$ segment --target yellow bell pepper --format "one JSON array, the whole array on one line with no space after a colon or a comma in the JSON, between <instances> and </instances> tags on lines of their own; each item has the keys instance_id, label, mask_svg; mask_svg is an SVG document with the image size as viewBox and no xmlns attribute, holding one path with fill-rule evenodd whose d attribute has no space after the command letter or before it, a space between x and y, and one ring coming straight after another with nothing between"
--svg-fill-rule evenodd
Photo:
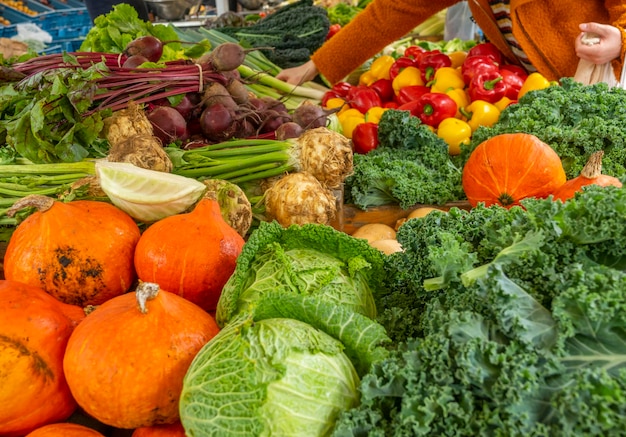
<instances>
[{"instance_id":1,"label":"yellow bell pepper","mask_svg":"<svg viewBox=\"0 0 626 437\"><path fill-rule=\"evenodd\" d=\"M521 88L518 94L518 100L529 91L544 89L550 86L551 82L538 72L534 72L529 74Z\"/></svg>"},{"instance_id":2,"label":"yellow bell pepper","mask_svg":"<svg viewBox=\"0 0 626 437\"><path fill-rule=\"evenodd\" d=\"M433 92L445 93L449 90L454 89L463 89L465 85L461 72L455 68L449 67L441 67L436 71L432 81L431 90Z\"/></svg>"},{"instance_id":3,"label":"yellow bell pepper","mask_svg":"<svg viewBox=\"0 0 626 437\"><path fill-rule=\"evenodd\" d=\"M467 52L461 51L453 51L455 52L448 53L448 55L452 63L451 67L456 68L461 67L467 56Z\"/></svg>"},{"instance_id":4,"label":"yellow bell pepper","mask_svg":"<svg viewBox=\"0 0 626 437\"><path fill-rule=\"evenodd\" d=\"M381 55L373 61L369 69L370 73L377 79L390 79L389 71L391 66L395 61L393 57L389 55Z\"/></svg>"},{"instance_id":5,"label":"yellow bell pepper","mask_svg":"<svg viewBox=\"0 0 626 437\"><path fill-rule=\"evenodd\" d=\"M371 108L365 113L365 117L364 117L366 122L371 122L377 124L378 124L383 113L388 110L388 108L378 107L380 106L376 106Z\"/></svg>"},{"instance_id":6,"label":"yellow bell pepper","mask_svg":"<svg viewBox=\"0 0 626 437\"><path fill-rule=\"evenodd\" d=\"M505 96L493 104L500 110L500 113L514 101Z\"/></svg>"},{"instance_id":7,"label":"yellow bell pepper","mask_svg":"<svg viewBox=\"0 0 626 437\"><path fill-rule=\"evenodd\" d=\"M342 128L344 136L350 139L352 138L352 134L357 125L365 122L365 115L359 111L354 108L351 108L338 114L337 116Z\"/></svg>"},{"instance_id":8,"label":"yellow bell pepper","mask_svg":"<svg viewBox=\"0 0 626 437\"><path fill-rule=\"evenodd\" d=\"M377 79L374 75L370 70L363 72L359 77L359 85L368 86L369 86L377 80Z\"/></svg>"},{"instance_id":9,"label":"yellow bell pepper","mask_svg":"<svg viewBox=\"0 0 626 437\"><path fill-rule=\"evenodd\" d=\"M437 136L445 141L448 145L449 155L459 155L461 150L460 148L461 144L469 144L472 133L472 128L467 122L451 117L443 120L439 125L437 131Z\"/></svg>"},{"instance_id":10,"label":"yellow bell pepper","mask_svg":"<svg viewBox=\"0 0 626 437\"><path fill-rule=\"evenodd\" d=\"M468 119L467 123L469 124L473 132L480 126L490 127L499 120L500 113L499 109L493 104L483 100L474 100L471 104L463 108L462 112Z\"/></svg>"},{"instance_id":11,"label":"yellow bell pepper","mask_svg":"<svg viewBox=\"0 0 626 437\"><path fill-rule=\"evenodd\" d=\"M342 108L339 110L343 110L345 108L349 108L349 106L343 98L335 97L336 98L331 98L327 100L325 104L324 109L331 109Z\"/></svg>"},{"instance_id":12,"label":"yellow bell pepper","mask_svg":"<svg viewBox=\"0 0 626 437\"><path fill-rule=\"evenodd\" d=\"M470 101L469 97L465 89L457 88L449 90L445 93L454 100L457 104L457 112L455 117L459 119L463 119L464 117L461 111L461 109L469 105Z\"/></svg>"},{"instance_id":13,"label":"yellow bell pepper","mask_svg":"<svg viewBox=\"0 0 626 437\"><path fill-rule=\"evenodd\" d=\"M418 85L423 86L424 82L422 78L420 70L418 68L410 66L405 68L393 79L392 84L395 93L398 94L399 90L405 86L409 86Z\"/></svg>"}]
</instances>

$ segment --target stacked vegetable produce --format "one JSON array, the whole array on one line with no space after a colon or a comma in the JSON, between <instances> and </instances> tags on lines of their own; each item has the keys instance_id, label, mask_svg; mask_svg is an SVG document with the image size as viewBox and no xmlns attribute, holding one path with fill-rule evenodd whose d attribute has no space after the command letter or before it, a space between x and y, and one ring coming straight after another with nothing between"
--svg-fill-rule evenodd
<instances>
[{"instance_id":1,"label":"stacked vegetable produce","mask_svg":"<svg viewBox=\"0 0 626 437\"><path fill-rule=\"evenodd\" d=\"M44 436L48 433L103 435L120 428L137 437L159 433L170 435L406 436L411 435L623 435L626 381L625 325L626 169L626 91L601 84L586 87L566 77L554 84L504 65L490 44L474 46L468 53L451 44L412 44L376 58L359 84L341 83L328 92L323 104L342 121L343 134L330 128L333 117L318 104L325 91L313 86L274 88L276 66L257 50L244 49L243 28L228 35L216 29L185 31L141 22L122 4L98 21L82 52L23 59L4 67L0 129L5 144L0 172L3 216L10 228L0 289L0 405L0 436ZM392 226L371 224L350 236L327 225L337 213L343 186L345 201L364 209L394 203L407 211L419 204L436 204L441 208L420 208ZM67 423L75 412L89 419L93 429ZM262 24L250 35L266 37L274 33ZM451 201L467 199L467 209L449 207ZM369 131L369 148L359 140Z\"/></svg>"}]
</instances>

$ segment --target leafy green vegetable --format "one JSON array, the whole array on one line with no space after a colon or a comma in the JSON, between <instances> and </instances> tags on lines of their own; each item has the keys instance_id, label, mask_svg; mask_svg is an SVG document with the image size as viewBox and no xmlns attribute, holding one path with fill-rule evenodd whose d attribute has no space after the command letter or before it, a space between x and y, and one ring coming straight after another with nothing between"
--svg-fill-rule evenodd
<instances>
[{"instance_id":1,"label":"leafy green vegetable","mask_svg":"<svg viewBox=\"0 0 626 437\"><path fill-rule=\"evenodd\" d=\"M533 134L551 146L561 158L568 178L578 176L589 157L594 151L605 150L602 163L603 173L618 177L626 175L626 101L626 90L616 87L610 88L603 82L586 87L570 78L562 78L560 86L554 86L528 93L516 105L512 105L503 111L497 123L490 127L481 127L473 134L470 146L461 148L465 160L474 148L486 139L502 133L521 132Z\"/></svg>"},{"instance_id":2,"label":"leafy green vegetable","mask_svg":"<svg viewBox=\"0 0 626 437\"><path fill-rule=\"evenodd\" d=\"M366 372L372 362L385 354L379 349L389 340L384 331L373 319L376 315L374 296L382 291L384 257L379 250L374 249L364 240L354 238L331 227L313 224L283 228L276 222L261 222L259 227L252 233L239 257L235 271L223 288L216 312L216 321L224 327L240 314L252 314L255 320L276 317L293 317L308 323L341 340L359 372Z\"/></svg>"},{"instance_id":3,"label":"leafy green vegetable","mask_svg":"<svg viewBox=\"0 0 626 437\"><path fill-rule=\"evenodd\" d=\"M128 44L135 39L142 36L151 35L156 37L164 43L161 62L180 59L184 57L184 48L178 41L177 34L174 27L166 24L154 24L148 21L144 21L139 18L136 9L124 2L113 6L112 12L95 17L94 26L90 29L80 47L79 51L85 51L105 53L122 53Z\"/></svg>"},{"instance_id":4,"label":"leafy green vegetable","mask_svg":"<svg viewBox=\"0 0 626 437\"><path fill-rule=\"evenodd\" d=\"M5 138L6 147L13 148L17 154L35 163L76 162L88 157L104 157L108 150L108 144L98 136L103 127L103 117L108 113L95 113L85 117L83 115L91 105L95 87L89 85L92 79L99 76L98 65L87 69L61 68L34 74L22 81L3 85L0 89L0 136Z\"/></svg>"},{"instance_id":5,"label":"leafy green vegetable","mask_svg":"<svg viewBox=\"0 0 626 437\"><path fill-rule=\"evenodd\" d=\"M358 403L358 377L350 361L342 351L342 344L321 331L295 319L279 318L254 322L247 317L232 322L211 339L195 357L184 379L180 402L181 421L188 436L220 436L229 435L256 436L267 435L304 436L308 437L328 435L339 413Z\"/></svg>"},{"instance_id":6,"label":"leafy green vegetable","mask_svg":"<svg viewBox=\"0 0 626 437\"><path fill-rule=\"evenodd\" d=\"M479 206L469 211L456 209L405 222L396 235L405 250L389 257L386 264L388 293L378 299L379 319L397 345L361 379L361 405L341 415L333 436L479 435L510 436L626 435L621 418L626 412L626 234L626 189L590 186L566 203L543 199L527 199L521 207L508 208ZM423 287L437 276L439 288L429 291Z\"/></svg>"},{"instance_id":7,"label":"leafy green vegetable","mask_svg":"<svg viewBox=\"0 0 626 437\"><path fill-rule=\"evenodd\" d=\"M221 27L219 31L234 38L245 47L259 48L268 59L282 68L297 66L309 60L310 55L323 44L328 33L330 25L326 9L313 5L313 0L300 0L282 7L251 25L244 27Z\"/></svg>"},{"instance_id":8,"label":"leafy green vegetable","mask_svg":"<svg viewBox=\"0 0 626 437\"><path fill-rule=\"evenodd\" d=\"M345 194L347 203L352 203L364 209L374 206L397 204L406 209L416 204L440 204L465 198L461 183L461 169L452 160L448 152L447 144L407 111L389 110L384 112L379 123L379 132L380 146L366 154L354 154L354 173L345 180Z\"/></svg>"},{"instance_id":9,"label":"leafy green vegetable","mask_svg":"<svg viewBox=\"0 0 626 437\"><path fill-rule=\"evenodd\" d=\"M327 8L328 17L331 24L339 24L344 27L347 24L362 11L362 8L357 7L347 3L341 2Z\"/></svg>"}]
</instances>

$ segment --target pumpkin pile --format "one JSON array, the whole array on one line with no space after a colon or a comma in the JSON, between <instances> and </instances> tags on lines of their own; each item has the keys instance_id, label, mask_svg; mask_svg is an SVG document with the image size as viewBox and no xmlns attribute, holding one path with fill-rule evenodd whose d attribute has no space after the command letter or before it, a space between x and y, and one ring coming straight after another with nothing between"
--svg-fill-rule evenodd
<instances>
[{"instance_id":1,"label":"pumpkin pile","mask_svg":"<svg viewBox=\"0 0 626 437\"><path fill-rule=\"evenodd\" d=\"M70 437L102 435L96 431L77 424L64 423L75 411L82 411L103 424L116 428L135 429L136 435L184 435L179 421L178 404L183 378L194 356L220 330L212 314L224 284L233 271L244 240L222 217L218 201L208 197L199 201L192 211L157 221L142 233L134 220L124 212L109 203L87 200L63 202L40 196L23 198L15 208L34 208L34 212L17 227L7 247L5 258L5 279L0 281L0 321L0 405L0 437L65 435Z\"/></svg>"}]
</instances>

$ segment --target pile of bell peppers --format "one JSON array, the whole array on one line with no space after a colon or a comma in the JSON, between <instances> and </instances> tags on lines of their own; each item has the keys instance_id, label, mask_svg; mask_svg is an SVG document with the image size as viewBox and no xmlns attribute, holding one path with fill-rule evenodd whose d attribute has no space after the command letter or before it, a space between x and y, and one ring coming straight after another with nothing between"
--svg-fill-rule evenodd
<instances>
[{"instance_id":1,"label":"pile of bell peppers","mask_svg":"<svg viewBox=\"0 0 626 437\"><path fill-rule=\"evenodd\" d=\"M368 71L361 74L358 85L345 82L336 83L325 95L321 103L327 109L336 109L345 137L352 138L354 153L366 153L379 146L377 124L383 111L391 108L408 111L431 129L448 144L450 154L459 154L461 145L469 143L472 133L480 126L491 126L498 120L501 110L514 103L528 91L545 88L552 83L536 71L529 74L519 66L506 63L502 54L493 44L486 42L476 45L466 52L443 53L439 50L427 50L417 45L407 47L401 56L381 55L374 59Z\"/></svg>"}]
</instances>

